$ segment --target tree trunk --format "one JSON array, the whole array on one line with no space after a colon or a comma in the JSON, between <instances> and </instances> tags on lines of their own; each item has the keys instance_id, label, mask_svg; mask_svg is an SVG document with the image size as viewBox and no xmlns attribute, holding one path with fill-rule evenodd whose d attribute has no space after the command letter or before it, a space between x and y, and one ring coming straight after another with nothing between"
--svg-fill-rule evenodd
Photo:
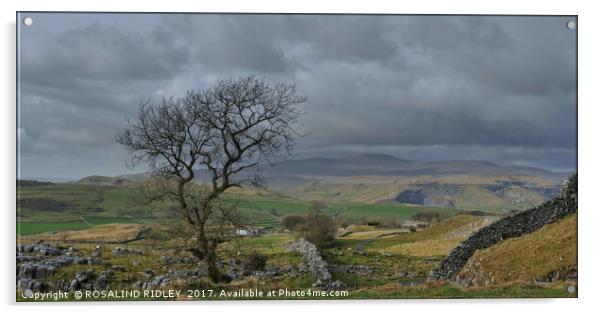
<instances>
[{"instance_id":1,"label":"tree trunk","mask_svg":"<svg viewBox=\"0 0 602 314\"><path fill-rule=\"evenodd\" d=\"M197 242L198 249L202 254L201 259L207 268L208 275L211 280L215 283L221 282L221 277L217 263L217 255L215 251L215 248L210 245L209 240L203 235L205 234L200 233L197 238L198 244Z\"/></svg>"},{"instance_id":2,"label":"tree trunk","mask_svg":"<svg viewBox=\"0 0 602 314\"><path fill-rule=\"evenodd\" d=\"M219 268L217 264L217 259L216 259L214 254L208 254L205 263L207 267L209 277L214 283L218 283L222 280L220 273Z\"/></svg>"}]
</instances>

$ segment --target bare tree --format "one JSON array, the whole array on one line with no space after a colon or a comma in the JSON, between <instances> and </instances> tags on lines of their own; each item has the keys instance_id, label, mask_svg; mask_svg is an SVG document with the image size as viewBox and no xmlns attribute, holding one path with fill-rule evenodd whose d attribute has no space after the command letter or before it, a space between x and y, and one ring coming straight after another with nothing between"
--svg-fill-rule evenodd
<instances>
[{"instance_id":1,"label":"bare tree","mask_svg":"<svg viewBox=\"0 0 602 314\"><path fill-rule=\"evenodd\" d=\"M148 163L152 175L160 188L151 198L174 201L185 224L194 234L197 243L189 250L206 264L210 278L215 282L220 281L221 277L217 263L217 246L231 237L232 221L236 221L234 212L224 205L221 199L223 193L233 187L241 187L245 180L243 174L246 170L287 157L290 153L297 133L296 128L300 114L299 105L305 101L305 97L298 95L293 84L268 84L263 80L251 76L233 80L220 81L212 88L188 92L186 96L178 99L170 98L155 102L150 100L142 102L137 117L128 121L129 126L117 135L117 141L130 152L132 164ZM200 171L209 174L209 180L204 184L194 184L193 180ZM247 180L253 183L264 182L254 176Z\"/></svg>"}]
</instances>

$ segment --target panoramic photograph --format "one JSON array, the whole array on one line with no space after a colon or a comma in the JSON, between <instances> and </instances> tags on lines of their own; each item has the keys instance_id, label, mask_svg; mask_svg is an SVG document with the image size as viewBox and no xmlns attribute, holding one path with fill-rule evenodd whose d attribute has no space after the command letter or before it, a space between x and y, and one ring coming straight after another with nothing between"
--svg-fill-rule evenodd
<instances>
[{"instance_id":1,"label":"panoramic photograph","mask_svg":"<svg viewBox=\"0 0 602 314\"><path fill-rule=\"evenodd\" d=\"M17 17L17 63L16 302L95 301L185 301L504 298L578 298L577 229L577 16L276 14L74 13L18 12Z\"/></svg>"}]
</instances>

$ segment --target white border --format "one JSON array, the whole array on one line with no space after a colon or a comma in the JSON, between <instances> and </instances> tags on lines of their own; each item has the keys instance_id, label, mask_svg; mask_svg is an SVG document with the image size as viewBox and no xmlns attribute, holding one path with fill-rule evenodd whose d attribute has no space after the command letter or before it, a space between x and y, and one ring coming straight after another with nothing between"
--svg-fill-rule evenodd
<instances>
[{"instance_id":1,"label":"white border","mask_svg":"<svg viewBox=\"0 0 602 314\"><path fill-rule=\"evenodd\" d=\"M601 261L599 224L602 220L602 198L600 142L601 126L600 103L600 58L602 54L600 41L602 13L595 1L578 1L572 0L558 1L546 0L536 1L482 0L430 1L418 0L393 2L384 0L361 1L357 0L305 1L268 0L258 1L213 1L199 2L174 0L166 1L101 0L93 2L57 0L52 1L34 0L1 2L2 30L2 68L5 72L0 76L3 97L2 112L2 133L1 194L4 231L0 232L4 243L0 267L2 271L0 296L3 313L26 313L43 311L47 313L64 313L68 312L105 313L117 307L121 310L142 313L163 313L167 311L224 312L244 313L249 312L275 313L290 312L314 312L318 310L355 313L381 311L401 313L417 312L507 313L511 312L556 313L592 312L599 303L600 265ZM530 14L579 15L579 170L580 192L579 237L579 299L515 300L421 300L315 301L230 302L194 303L124 303L61 304L24 306L14 304L14 251L15 225L14 220L15 192L15 15L16 11L124 11L157 12L270 12L315 13L495 14Z\"/></svg>"}]
</instances>

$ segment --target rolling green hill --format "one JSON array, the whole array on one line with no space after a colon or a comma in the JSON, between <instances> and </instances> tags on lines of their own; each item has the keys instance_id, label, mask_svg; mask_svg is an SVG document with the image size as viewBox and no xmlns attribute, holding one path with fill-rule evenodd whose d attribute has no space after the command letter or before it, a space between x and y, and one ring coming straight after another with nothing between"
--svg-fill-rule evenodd
<instances>
[{"instance_id":1,"label":"rolling green hill","mask_svg":"<svg viewBox=\"0 0 602 314\"><path fill-rule=\"evenodd\" d=\"M22 235L53 231L86 229L97 225L117 223L161 224L178 218L163 205L143 206L136 203L136 185L116 186L69 183L20 187L18 191L17 232ZM237 191L224 194L224 200L237 207L247 223L267 227L276 227L283 215L307 212L310 207L310 202L297 199L273 192L259 194L246 191ZM407 219L421 211L436 211L444 213L453 213L453 209L403 205L395 202L368 204L357 202L327 202L327 212L333 215L339 213L353 222L364 218Z\"/></svg>"}]
</instances>

